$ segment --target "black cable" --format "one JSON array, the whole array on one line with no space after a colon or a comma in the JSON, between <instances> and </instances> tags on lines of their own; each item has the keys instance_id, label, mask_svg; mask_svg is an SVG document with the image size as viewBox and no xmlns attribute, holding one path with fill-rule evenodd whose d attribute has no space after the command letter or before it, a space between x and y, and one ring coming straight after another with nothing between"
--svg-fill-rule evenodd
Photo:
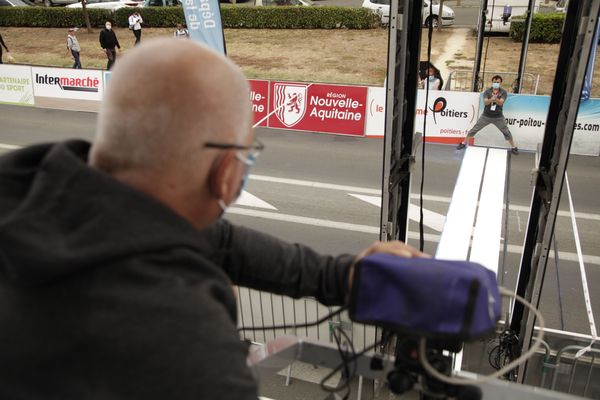
<instances>
[{"instance_id":1,"label":"black cable","mask_svg":"<svg viewBox=\"0 0 600 400\"><path fill-rule=\"evenodd\" d=\"M351 390L350 386L352 381L356 375L357 371L357 365L355 361L358 357L352 341L344 330L339 327L335 327L332 332L342 361L341 363L321 380L320 385L321 389L330 393L336 393L346 389L346 393L342 399L346 399L349 397ZM342 372L343 381L342 385L331 389L324 384L343 367L343 374ZM350 347L350 358L347 350L343 349L341 339L338 335L339 332L345 340L345 344ZM352 365L352 371L350 371L350 366Z\"/></svg>"},{"instance_id":2,"label":"black cable","mask_svg":"<svg viewBox=\"0 0 600 400\"><path fill-rule=\"evenodd\" d=\"M321 388L327 392L334 393L344 389L349 385L356 375L357 367L356 360L386 341L393 335L389 332L385 332L380 341L376 341L371 345L366 347L358 353L356 353L352 342L344 331L336 327L347 340L351 347L352 353L352 357L348 358L346 354L340 352L342 362L325 377L323 379L320 384ZM354 366L352 374L344 384L343 386L333 389L325 387L323 384L342 368L347 368L350 362L354 362ZM346 394L347 397L349 395L349 391ZM341 350L339 346L337 350Z\"/></svg>"},{"instance_id":3,"label":"black cable","mask_svg":"<svg viewBox=\"0 0 600 400\"><path fill-rule=\"evenodd\" d=\"M269 330L295 329L300 328L306 328L319 325L328 320L332 317L340 314L348 308L347 306L343 306L337 310L328 314L317 321L300 324L284 325L280 325L252 327L242 327L238 328L238 332L246 331Z\"/></svg>"},{"instance_id":4,"label":"black cable","mask_svg":"<svg viewBox=\"0 0 600 400\"><path fill-rule=\"evenodd\" d=\"M425 109L423 126L422 141L421 177L419 197L420 216L419 217L419 249L422 253L424 250L424 223L423 202L423 198L425 174L425 158L426 136L427 117L429 93L429 79L426 79L425 90L426 90L425 101ZM433 2L430 0L429 7L428 39L427 52L427 69L431 63L432 38L433 34ZM440 14L442 14L444 10L440 10Z\"/></svg>"},{"instance_id":5,"label":"black cable","mask_svg":"<svg viewBox=\"0 0 600 400\"><path fill-rule=\"evenodd\" d=\"M493 20L495 5L495 0L493 0L492 3L492 11L490 15L490 20L491 22L487 39L486 43L486 47L484 57L483 69L482 78L480 81L482 85L482 89L483 88L483 84L485 72L487 57L488 49L490 41L491 33L493 25ZM484 30L485 32L485 27Z\"/></svg>"}]
</instances>

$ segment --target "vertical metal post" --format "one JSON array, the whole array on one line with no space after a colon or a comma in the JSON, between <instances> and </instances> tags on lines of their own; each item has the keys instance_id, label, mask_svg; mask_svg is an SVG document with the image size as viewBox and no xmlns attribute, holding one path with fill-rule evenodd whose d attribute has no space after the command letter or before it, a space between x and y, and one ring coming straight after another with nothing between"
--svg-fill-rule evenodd
<instances>
[{"instance_id":1,"label":"vertical metal post","mask_svg":"<svg viewBox=\"0 0 600 400\"><path fill-rule=\"evenodd\" d=\"M488 4L488 0L481 0L480 12L478 22L478 32L476 48L475 59L472 76L472 80L471 91L475 92L479 92L479 85L481 81L479 74L480 73L482 52L483 50L483 39L485 30L486 22L486 17Z\"/></svg>"},{"instance_id":2,"label":"vertical metal post","mask_svg":"<svg viewBox=\"0 0 600 400\"><path fill-rule=\"evenodd\" d=\"M517 84L515 89L515 93L521 93L522 89L522 85L523 77L525 70L528 47L533 15L535 4L535 0L529 0L528 9L526 14L525 27L525 31L522 44L520 58L517 80Z\"/></svg>"},{"instance_id":3,"label":"vertical metal post","mask_svg":"<svg viewBox=\"0 0 600 400\"><path fill-rule=\"evenodd\" d=\"M553 90L550 103L532 202L519 273L517 293L532 303L535 307L539 307L543 284L561 195L580 101L580 97L593 42L594 31L600 10L600 0L580 0L576 2L570 2L564 26ZM519 303L514 305L510 328L519 334L520 343L523 349L529 349L534 330L535 318ZM518 374L519 382L525 382L527 363Z\"/></svg>"},{"instance_id":4,"label":"vertical metal post","mask_svg":"<svg viewBox=\"0 0 600 400\"><path fill-rule=\"evenodd\" d=\"M410 178L412 159L412 150L417 89L423 0L391 0L390 10L386 102L386 114L382 184L381 233L380 237L383 242L396 239L406 241L408 228L408 212L410 192Z\"/></svg>"}]
</instances>

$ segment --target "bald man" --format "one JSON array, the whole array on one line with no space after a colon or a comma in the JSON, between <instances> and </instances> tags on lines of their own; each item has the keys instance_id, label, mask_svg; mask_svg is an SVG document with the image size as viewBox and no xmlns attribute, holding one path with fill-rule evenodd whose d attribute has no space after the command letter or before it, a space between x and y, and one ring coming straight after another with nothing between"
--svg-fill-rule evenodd
<instances>
[{"instance_id":1,"label":"bald man","mask_svg":"<svg viewBox=\"0 0 600 400\"><path fill-rule=\"evenodd\" d=\"M342 305L350 288L353 262L368 254L383 251L409 257L423 254L398 242L372 245L358 256L321 256L306 246L287 244L271 236L230 224L220 216L236 200L249 168L262 148L252 132L248 85L241 71L228 59L193 42L166 39L145 42L128 53L114 69L98 119L97 136L93 145L81 140L32 146L0 157L0 350L0 399L256 399L258 387L246 365L247 349L236 332L236 299L232 290L233 284L295 297L312 296L327 305Z\"/></svg>"}]
</instances>

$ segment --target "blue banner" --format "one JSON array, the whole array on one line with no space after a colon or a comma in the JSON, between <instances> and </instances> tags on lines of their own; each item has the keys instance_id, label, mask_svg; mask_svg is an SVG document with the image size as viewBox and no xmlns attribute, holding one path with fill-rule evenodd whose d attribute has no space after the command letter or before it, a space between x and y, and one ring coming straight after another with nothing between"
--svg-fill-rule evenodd
<instances>
[{"instance_id":1,"label":"blue banner","mask_svg":"<svg viewBox=\"0 0 600 400\"><path fill-rule=\"evenodd\" d=\"M183 0L182 4L189 33L191 39L205 44L218 52L225 54L225 45L220 10L219 0Z\"/></svg>"},{"instance_id":2,"label":"blue banner","mask_svg":"<svg viewBox=\"0 0 600 400\"><path fill-rule=\"evenodd\" d=\"M594 69L594 65L596 56L596 52L598 44L600 29L600 23L597 22L596 26L596 30L593 39L592 50L590 54L590 58L588 63L586 76L584 80L581 98L582 101L585 101L589 99L591 94Z\"/></svg>"}]
</instances>

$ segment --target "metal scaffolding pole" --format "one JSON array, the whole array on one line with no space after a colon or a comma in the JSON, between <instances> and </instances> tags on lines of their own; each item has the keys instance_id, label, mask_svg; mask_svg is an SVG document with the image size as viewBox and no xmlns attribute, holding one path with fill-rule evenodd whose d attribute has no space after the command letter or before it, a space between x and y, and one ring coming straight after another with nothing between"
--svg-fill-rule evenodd
<instances>
[{"instance_id":1,"label":"metal scaffolding pole","mask_svg":"<svg viewBox=\"0 0 600 400\"><path fill-rule=\"evenodd\" d=\"M517 293L539 308L543 284L561 195L577 116L584 79L593 43L594 32L600 10L600 0L580 0L575 2L570 2L564 25L557 67L541 152L532 199L530 213L521 262L517 287ZM511 320L511 330L518 333L522 350L529 348L533 335L535 319L521 304L515 304ZM520 382L524 382L527 371L527 364L519 371L518 378Z\"/></svg>"},{"instance_id":2,"label":"metal scaffolding pole","mask_svg":"<svg viewBox=\"0 0 600 400\"><path fill-rule=\"evenodd\" d=\"M480 12L478 22L478 31L476 49L475 59L473 71L472 76L472 92L479 92L479 85L481 81L480 73L482 52L483 50L483 44L486 20L486 16L488 4L488 0L481 0Z\"/></svg>"},{"instance_id":3,"label":"metal scaffolding pole","mask_svg":"<svg viewBox=\"0 0 600 400\"><path fill-rule=\"evenodd\" d=\"M523 77L525 70L527 55L530 34L534 8L535 6L535 0L529 0L528 9L526 15L525 26L525 30L521 50L519 66L517 78L517 82L515 93L520 93L522 90L522 85Z\"/></svg>"},{"instance_id":4,"label":"metal scaffolding pole","mask_svg":"<svg viewBox=\"0 0 600 400\"><path fill-rule=\"evenodd\" d=\"M382 189L381 228L380 239L384 241L396 239L406 241L408 228L408 212L410 192L413 137L417 90L421 28L423 0L392 0L390 8L386 104L386 113Z\"/></svg>"}]
</instances>

